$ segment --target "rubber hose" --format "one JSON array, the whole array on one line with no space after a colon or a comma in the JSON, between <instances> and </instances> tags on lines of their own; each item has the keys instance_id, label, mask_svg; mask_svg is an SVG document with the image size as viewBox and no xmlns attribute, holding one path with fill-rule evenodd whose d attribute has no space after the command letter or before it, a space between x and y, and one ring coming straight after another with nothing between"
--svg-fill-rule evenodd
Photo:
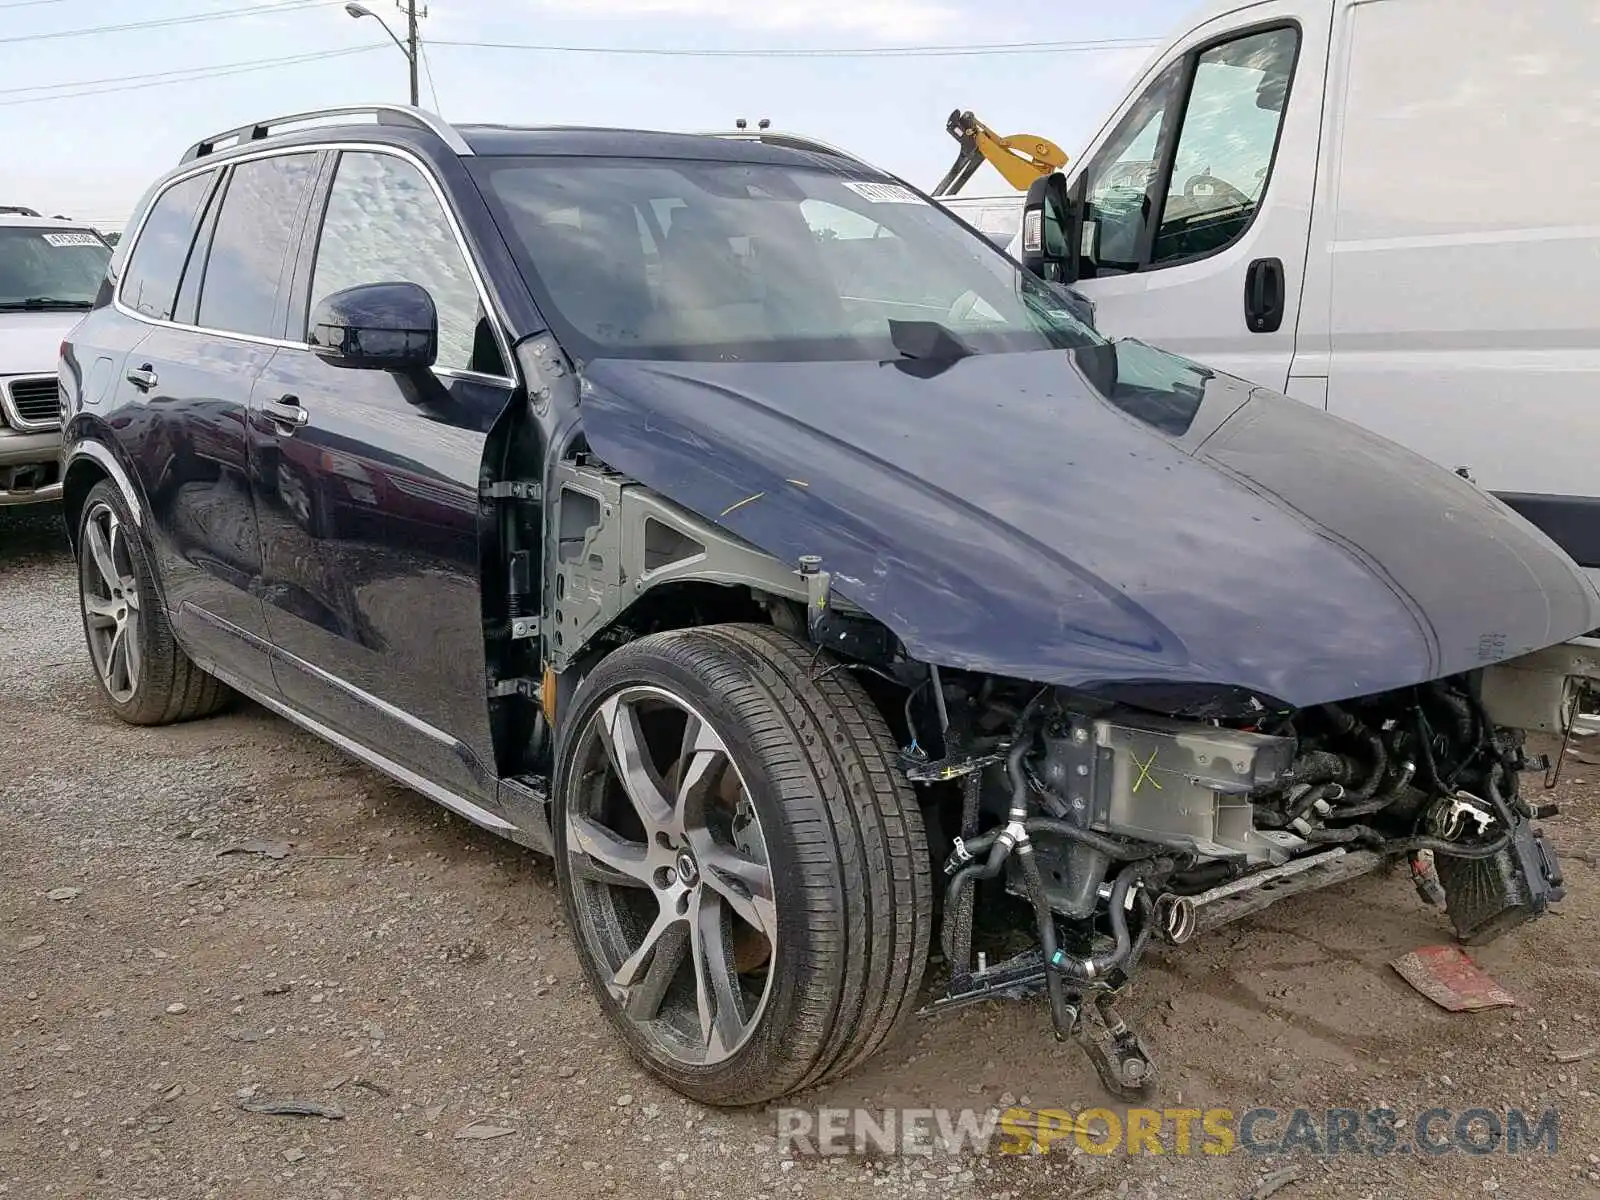
<instances>
[{"instance_id":1,"label":"rubber hose","mask_svg":"<svg viewBox=\"0 0 1600 1200\"><path fill-rule=\"evenodd\" d=\"M1138 902L1141 914L1141 923L1140 932L1135 938L1124 969L1126 973L1131 973L1141 958L1154 929L1155 923L1155 903L1146 890L1139 893Z\"/></svg>"},{"instance_id":2,"label":"rubber hose","mask_svg":"<svg viewBox=\"0 0 1600 1200\"><path fill-rule=\"evenodd\" d=\"M1334 785L1330 782L1311 787L1299 800L1292 811L1286 814L1285 825L1291 824L1295 820L1302 818L1312 809L1317 802L1325 797L1331 792Z\"/></svg>"},{"instance_id":3,"label":"rubber hose","mask_svg":"<svg viewBox=\"0 0 1600 1200\"><path fill-rule=\"evenodd\" d=\"M996 836L986 861L970 863L960 869L951 880L946 892L946 905L958 911L965 890L975 886L977 881L993 878L999 874L1012 847L1009 842L1000 840ZM943 948L947 959L954 967L957 957L951 937L946 936Z\"/></svg>"},{"instance_id":4,"label":"rubber hose","mask_svg":"<svg viewBox=\"0 0 1600 1200\"><path fill-rule=\"evenodd\" d=\"M1438 838L1419 836L1390 840L1368 825L1353 825L1344 828L1313 830L1305 836L1308 842L1323 844L1345 844L1358 841L1369 842L1384 853L1411 853L1426 849L1445 856L1463 859L1493 858L1510 844L1512 836L1508 832L1488 844L1468 846Z\"/></svg>"},{"instance_id":5,"label":"rubber hose","mask_svg":"<svg viewBox=\"0 0 1600 1200\"><path fill-rule=\"evenodd\" d=\"M1372 757L1372 769L1362 784L1349 790L1348 794L1357 801L1368 799L1375 793L1388 769L1388 754L1380 736L1370 730L1357 718L1338 705L1329 703L1322 706L1322 710L1332 718L1338 733L1356 736L1367 745Z\"/></svg>"},{"instance_id":6,"label":"rubber hose","mask_svg":"<svg viewBox=\"0 0 1600 1200\"><path fill-rule=\"evenodd\" d=\"M1111 951L1102 955L1096 955L1085 961L1063 959L1058 968L1066 978L1078 983L1086 984L1125 964L1132 950L1132 940L1128 928L1126 907L1128 892L1134 884L1147 876L1172 870L1176 864L1169 858L1153 858L1128 864L1118 874L1111 890L1108 915L1115 944Z\"/></svg>"},{"instance_id":7,"label":"rubber hose","mask_svg":"<svg viewBox=\"0 0 1600 1200\"><path fill-rule=\"evenodd\" d=\"M1075 1023L1075 1017L1068 1005L1061 973L1054 963L1058 948L1054 917L1050 908L1041 873L1031 843L1019 848L1019 858L1026 886L1034 907L1039 939L1044 958L1047 990L1056 1036L1061 1040Z\"/></svg>"},{"instance_id":8,"label":"rubber hose","mask_svg":"<svg viewBox=\"0 0 1600 1200\"><path fill-rule=\"evenodd\" d=\"M1008 753L1007 760L1007 773L1011 786L1011 815L1013 819L1021 819L1027 815L1029 785L1023 767L1023 761L1030 748L1029 739L1019 737Z\"/></svg>"},{"instance_id":9,"label":"rubber hose","mask_svg":"<svg viewBox=\"0 0 1600 1200\"><path fill-rule=\"evenodd\" d=\"M1049 817L1034 817L1026 820L1023 825L1031 837L1038 833L1048 833L1081 843L1119 861L1133 861L1153 858L1162 853L1163 848L1152 844L1132 842L1086 829L1071 822Z\"/></svg>"}]
</instances>

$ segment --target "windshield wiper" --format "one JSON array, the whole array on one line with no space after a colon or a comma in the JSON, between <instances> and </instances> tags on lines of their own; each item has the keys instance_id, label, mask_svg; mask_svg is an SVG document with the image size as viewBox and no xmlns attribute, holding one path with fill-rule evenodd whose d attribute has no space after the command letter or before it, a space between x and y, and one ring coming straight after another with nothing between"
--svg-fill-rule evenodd
<instances>
[{"instance_id":1,"label":"windshield wiper","mask_svg":"<svg viewBox=\"0 0 1600 1200\"><path fill-rule=\"evenodd\" d=\"M92 306L92 301L45 297L34 297L13 301L0 301L0 311L44 311L67 310L89 310Z\"/></svg>"}]
</instances>

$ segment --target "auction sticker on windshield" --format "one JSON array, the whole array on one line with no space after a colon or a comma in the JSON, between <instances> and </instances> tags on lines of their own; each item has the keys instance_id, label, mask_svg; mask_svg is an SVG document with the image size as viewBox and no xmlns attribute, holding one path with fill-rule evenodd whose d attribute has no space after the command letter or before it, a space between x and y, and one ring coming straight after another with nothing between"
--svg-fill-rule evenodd
<instances>
[{"instance_id":1,"label":"auction sticker on windshield","mask_svg":"<svg viewBox=\"0 0 1600 1200\"><path fill-rule=\"evenodd\" d=\"M900 184L882 182L841 180L847 188L873 203L923 203L923 199L910 189Z\"/></svg>"},{"instance_id":2,"label":"auction sticker on windshield","mask_svg":"<svg viewBox=\"0 0 1600 1200\"><path fill-rule=\"evenodd\" d=\"M48 232L43 234L44 240L50 245L54 247L87 246L99 246L103 244L100 238L91 233L79 232Z\"/></svg>"}]
</instances>

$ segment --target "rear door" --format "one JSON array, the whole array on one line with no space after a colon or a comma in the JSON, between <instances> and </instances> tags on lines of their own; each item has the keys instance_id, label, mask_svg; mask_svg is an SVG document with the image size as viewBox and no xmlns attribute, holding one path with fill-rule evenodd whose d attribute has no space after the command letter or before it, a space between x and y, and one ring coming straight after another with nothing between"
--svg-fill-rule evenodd
<instances>
[{"instance_id":1,"label":"rear door","mask_svg":"<svg viewBox=\"0 0 1600 1200\"><path fill-rule=\"evenodd\" d=\"M180 182L157 202L128 263L120 300L149 330L125 361L123 420L133 426L123 438L132 451L153 518L152 529L168 607L185 647L197 660L254 687L274 689L266 654L266 623L259 595L260 548L249 479L246 420L253 383L274 352L281 323L281 281L292 233L308 200L320 159L317 152L298 152L248 160ZM165 263L183 239L183 214L192 207L203 213L176 291Z\"/></svg>"},{"instance_id":2,"label":"rear door","mask_svg":"<svg viewBox=\"0 0 1600 1200\"><path fill-rule=\"evenodd\" d=\"M297 344L276 353L258 382L252 422L256 494L264 547L264 593L281 689L291 704L336 732L463 796L493 801L495 772L489 732L479 533L479 482L487 433L514 393L507 351L462 238L431 175L411 157L374 148L341 152L300 260L290 332ZM439 356L433 370L397 372L336 367L303 346L308 311L330 293L365 283L414 282L428 289L439 314Z\"/></svg>"},{"instance_id":3,"label":"rear door","mask_svg":"<svg viewBox=\"0 0 1600 1200\"><path fill-rule=\"evenodd\" d=\"M1151 70L1084 158L1072 185L1085 213L1082 273L1077 287L1097 305L1097 325L1111 337L1132 336L1270 387L1285 389L1293 356L1318 150L1331 0L1265 0L1202 25L1180 39Z\"/></svg>"}]
</instances>

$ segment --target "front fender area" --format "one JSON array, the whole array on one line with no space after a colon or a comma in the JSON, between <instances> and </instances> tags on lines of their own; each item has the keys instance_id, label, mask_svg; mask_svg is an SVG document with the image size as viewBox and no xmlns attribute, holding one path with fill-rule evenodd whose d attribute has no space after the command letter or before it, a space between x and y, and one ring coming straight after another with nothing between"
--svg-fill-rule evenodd
<instances>
[{"instance_id":1,"label":"front fender area","mask_svg":"<svg viewBox=\"0 0 1600 1200\"><path fill-rule=\"evenodd\" d=\"M664 498L626 476L597 464L568 460L556 465L546 576L550 583L546 645L551 668L564 672L602 633L611 628L641 601L671 585L692 584L744 589L747 593L803 602L806 592L797 570Z\"/></svg>"}]
</instances>

